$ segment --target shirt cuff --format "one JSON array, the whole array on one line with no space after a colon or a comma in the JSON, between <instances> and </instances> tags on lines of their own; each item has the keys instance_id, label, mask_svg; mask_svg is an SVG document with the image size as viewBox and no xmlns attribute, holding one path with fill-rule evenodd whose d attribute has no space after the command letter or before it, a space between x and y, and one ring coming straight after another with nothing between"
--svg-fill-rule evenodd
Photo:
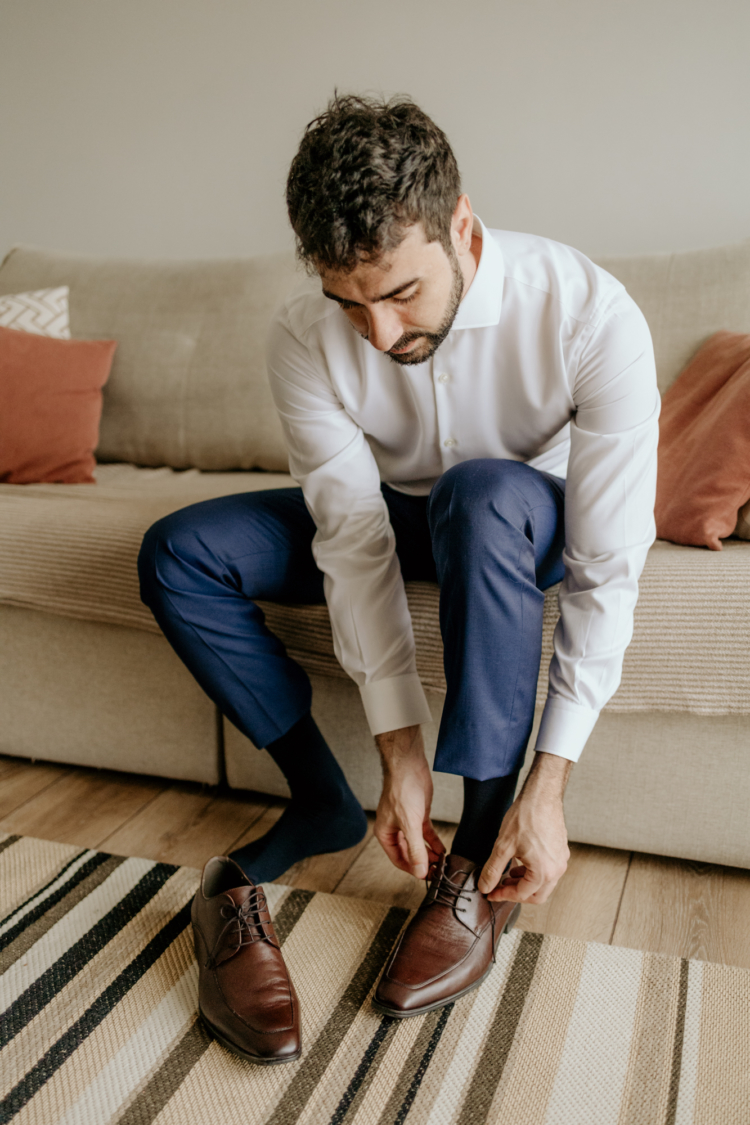
<instances>
[{"instance_id":1,"label":"shirt cuff","mask_svg":"<svg viewBox=\"0 0 750 1125\"><path fill-rule=\"evenodd\" d=\"M547 697L534 751L552 754L577 762L590 735L599 717L599 712L559 697Z\"/></svg>"},{"instance_id":2,"label":"shirt cuff","mask_svg":"<svg viewBox=\"0 0 750 1125\"><path fill-rule=\"evenodd\" d=\"M368 683L359 688L367 720L373 735L431 721L431 712L417 672Z\"/></svg>"}]
</instances>

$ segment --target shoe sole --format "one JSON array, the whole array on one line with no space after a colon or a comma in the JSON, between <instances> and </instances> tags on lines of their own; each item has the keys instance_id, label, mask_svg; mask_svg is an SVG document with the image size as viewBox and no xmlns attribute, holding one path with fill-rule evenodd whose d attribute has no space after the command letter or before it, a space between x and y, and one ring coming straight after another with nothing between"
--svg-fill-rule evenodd
<instances>
[{"instance_id":1,"label":"shoe sole","mask_svg":"<svg viewBox=\"0 0 750 1125\"><path fill-rule=\"evenodd\" d=\"M373 1009L380 1014L397 1019L404 1019L422 1015L453 1003L481 986L492 970L494 962L491 962L484 974L470 985L449 997L418 1008L406 1011L391 1008L379 1002L374 998L371 1003ZM521 905L517 904L511 913L506 924L498 937L496 947L503 935L510 933L514 927L520 913Z\"/></svg>"},{"instance_id":2,"label":"shoe sole","mask_svg":"<svg viewBox=\"0 0 750 1125\"><path fill-rule=\"evenodd\" d=\"M301 1048L293 1055L285 1056L281 1058L265 1058L254 1055L246 1051L228 1039L214 1027L199 1008L199 1015L204 1025L211 1035L226 1049L233 1054L255 1064L264 1066L279 1065L298 1060L301 1056Z\"/></svg>"}]
</instances>

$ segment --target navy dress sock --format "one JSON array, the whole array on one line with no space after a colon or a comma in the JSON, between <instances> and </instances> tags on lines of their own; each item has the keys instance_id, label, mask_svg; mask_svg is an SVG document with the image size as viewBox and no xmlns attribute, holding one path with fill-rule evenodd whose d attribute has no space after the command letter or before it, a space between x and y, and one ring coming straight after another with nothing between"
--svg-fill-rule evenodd
<instances>
[{"instance_id":1,"label":"navy dress sock","mask_svg":"<svg viewBox=\"0 0 750 1125\"><path fill-rule=\"evenodd\" d=\"M367 820L364 811L352 792L340 767L309 712L280 738L265 747L288 780L292 799L275 825L262 837L233 852L231 856L255 883L272 881L295 863L309 856L349 848L361 841L367 831Z\"/></svg>"},{"instance_id":2,"label":"navy dress sock","mask_svg":"<svg viewBox=\"0 0 750 1125\"><path fill-rule=\"evenodd\" d=\"M471 778L464 778L464 804L462 814L451 849L454 854L470 860L482 867L489 857L498 835L503 818L513 802L518 776L517 771L507 776L478 781Z\"/></svg>"}]
</instances>

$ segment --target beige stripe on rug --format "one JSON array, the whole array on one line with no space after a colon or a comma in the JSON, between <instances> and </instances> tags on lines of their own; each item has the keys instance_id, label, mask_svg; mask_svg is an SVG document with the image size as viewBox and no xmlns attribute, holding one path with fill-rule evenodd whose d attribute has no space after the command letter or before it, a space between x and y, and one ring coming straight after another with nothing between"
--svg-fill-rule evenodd
<instances>
[{"instance_id":1,"label":"beige stripe on rug","mask_svg":"<svg viewBox=\"0 0 750 1125\"><path fill-rule=\"evenodd\" d=\"M374 1013L370 1002L381 968L408 915L402 908L271 885L266 890L284 953L301 998L303 1058L284 1067L260 1068L238 1059L213 1042L196 1018L197 978L189 922L189 905L199 877L194 870L15 837L0 838L0 997L0 1121L26 1125L425 1125L745 1125L750 1118L750 974L745 970L517 931L501 940L494 969L483 985L458 1002L418 1018L398 1022Z\"/></svg>"}]
</instances>

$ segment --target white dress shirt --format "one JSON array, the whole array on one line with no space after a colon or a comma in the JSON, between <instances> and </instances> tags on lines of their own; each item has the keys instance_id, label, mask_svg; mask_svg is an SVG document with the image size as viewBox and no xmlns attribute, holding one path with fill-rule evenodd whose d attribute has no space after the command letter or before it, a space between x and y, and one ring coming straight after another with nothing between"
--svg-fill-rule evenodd
<instances>
[{"instance_id":1,"label":"white dress shirt","mask_svg":"<svg viewBox=\"0 0 750 1125\"><path fill-rule=\"evenodd\" d=\"M446 469L470 458L510 458L566 478L564 574L547 699L535 748L577 761L601 710L619 685L624 651L631 639L638 580L655 533L654 516L659 400L651 338L644 316L617 280L572 248L541 237L488 229L474 220L483 245L477 271L448 336L431 359L417 366L399 366L360 337L336 303L322 295L319 279L303 283L278 312L269 334L268 373L289 449L291 473L299 483L317 528L312 551L323 576L337 659L359 686L372 734L427 721L431 716L417 672L411 622L381 481L410 494L425 495Z\"/></svg>"}]
</instances>

